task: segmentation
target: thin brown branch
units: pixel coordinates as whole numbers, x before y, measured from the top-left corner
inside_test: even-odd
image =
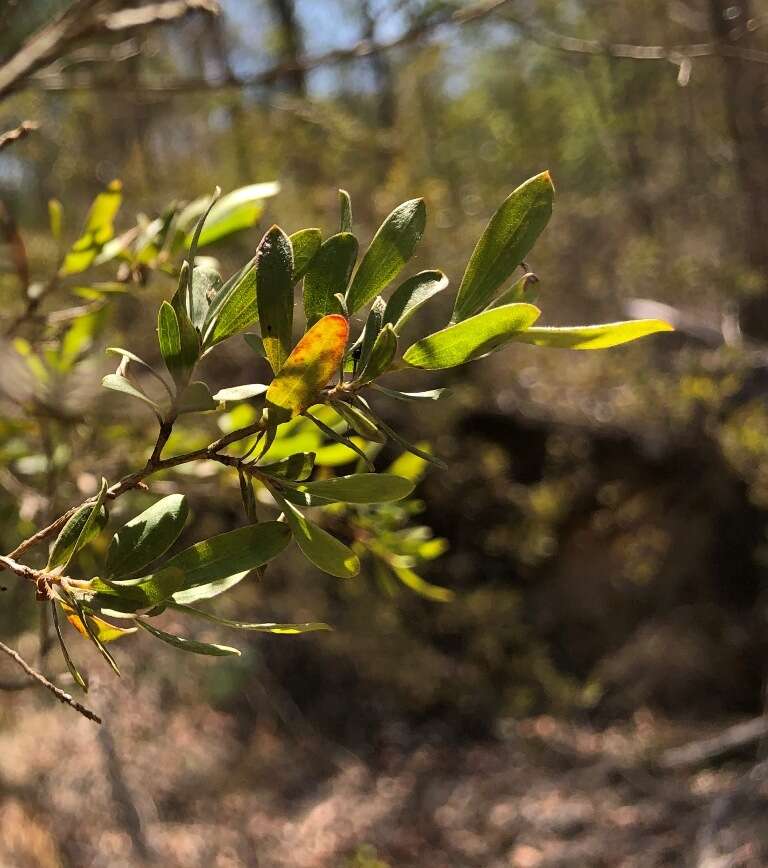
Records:
[[[165,0],[144,6],[116,11],[103,9],[105,0],[74,0],[59,16],[32,35],[22,46],[0,69],[0,99],[25,86],[34,74],[65,55],[84,41],[111,32],[127,32],[178,19],[194,12],[217,13],[219,9],[217,0]]]
[[[39,124],[34,121],[25,120],[19,126],[0,135],[0,152],[14,143],[26,137],[39,128]]]
[[[0,642],[0,650],[12,659],[29,677],[48,690],[62,703],[72,708],[88,719],[98,724],[102,723],[101,718],[66,692],[51,682],[43,675],[28,664],[17,652]]]
[[[388,40],[376,41],[364,39],[347,48],[334,49],[319,54],[302,56],[290,61],[284,61],[251,76],[228,75],[221,78],[201,78],[165,79],[152,82],[139,82],[89,81],[85,82],[73,81],[63,76],[37,76],[26,84],[42,89],[54,91],[82,91],[119,89],[142,93],[188,93],[246,88],[268,85],[301,72],[310,71],[317,68],[371,57],[416,42],[446,25],[464,25],[484,19],[509,2],[509,0],[480,0],[454,12],[441,12],[424,18],[400,34]]]

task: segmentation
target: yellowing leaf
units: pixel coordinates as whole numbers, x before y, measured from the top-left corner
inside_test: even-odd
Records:
[[[303,337],[290,354],[267,391],[266,402],[291,417],[300,414],[315,402],[320,391],[329,381],[340,365],[346,347],[349,331],[349,324],[346,318],[338,314],[331,314],[320,319]]]
[[[608,348],[632,341],[658,332],[673,331],[673,327],[663,320],[645,319],[601,324],[597,325],[570,327],[535,327],[514,336],[514,340],[533,344],[537,346],[564,348],[580,350],[592,350]]]
[[[124,628],[118,627],[94,615],[86,614],[91,630],[102,643],[108,643],[136,632],[136,628]],[[89,638],[89,634],[79,615],[68,605],[60,603],[69,623],[85,638]]]

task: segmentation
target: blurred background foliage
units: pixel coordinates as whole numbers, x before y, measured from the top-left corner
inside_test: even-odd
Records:
[[[280,182],[258,225],[209,248],[227,275],[249,257],[268,225],[336,231],[338,186],[351,191],[357,235],[366,242],[395,203],[424,195],[429,219],[413,270],[440,266],[456,287],[475,240],[504,196],[526,178],[548,167],[557,187],[556,211],[531,260],[548,324],[623,319],[628,315],[671,316],[679,332],[603,353],[583,354],[519,346],[443,376],[419,374],[413,388],[451,385],[454,396],[424,410],[379,399],[378,410],[411,440],[429,440],[451,470],[430,470],[418,491],[423,521],[451,546],[423,575],[457,595],[441,604],[381,582],[372,570],[342,585],[288,557],[236,592],[238,606],[268,620],[329,621],[336,632],[296,639],[256,636],[240,661],[212,664],[134,645],[125,679],[139,692],[125,709],[125,687],[102,687],[115,735],[103,736],[104,798],[115,797],[120,764],[152,726],[202,742],[161,788],[148,792],[157,815],[133,822],[179,864],[262,865],[219,829],[210,847],[180,844],[160,819],[200,824],[198,800],[216,791],[232,801],[224,830],[249,811],[246,765],[264,774],[295,750],[314,781],[331,774],[348,751],[385,770],[393,755],[430,745],[507,738],[516,720],[549,713],[603,728],[644,709],[702,727],[761,711],[764,680],[768,503],[765,339],[768,335],[767,7],[758,0],[637,0],[607,4],[591,0],[458,4],[412,0],[222,0],[219,16],[198,9],[168,22],[86,36],[4,93],[2,67],[29,37],[70,4],[61,0],[3,0],[0,18],[0,131],[32,118],[41,128],[0,155],[0,199],[25,240],[33,281],[46,282],[59,256],[49,229],[48,200],[62,201],[64,237],[76,239],[93,196],[115,177],[125,186],[117,232],[160,214],[169,203],[257,182]],[[94,489],[102,473],[111,479],[145,461],[152,417],[140,409],[130,416],[99,387],[112,362],[101,352],[106,344],[126,346],[155,362],[154,311],[174,285],[160,273],[147,281],[139,268],[88,325],[74,366],[61,365],[36,417],[22,414],[35,387],[16,351],[1,344],[0,547],[3,551]],[[253,841],[294,842],[304,856],[263,857],[263,865],[492,865],[491,856],[433,830],[434,862],[409,838],[375,849],[356,828],[328,851],[291,830],[253,831]],[[40,831],[40,855],[10,864],[103,864],[109,848],[140,865],[144,833],[117,830],[103,850],[67,826],[75,811],[60,792],[54,838]],[[202,471],[184,478],[193,517],[185,542],[227,530],[240,521],[236,481]],[[25,691],[2,696],[3,741],[23,755],[22,719],[72,724]],[[0,607],[0,633],[34,651],[36,602],[10,579]],[[237,339],[207,369],[212,383],[253,382],[254,355]],[[20,785],[42,767],[16,757],[0,764],[7,786],[24,796],[3,822],[22,815],[33,832],[40,816]],[[5,325],[25,309],[9,243],[0,248],[0,296]],[[308,781],[282,766],[269,802],[307,796]],[[67,325],[33,320],[22,323],[22,336],[40,351]],[[127,772],[134,791],[144,792],[150,754]],[[422,316],[436,328],[448,317],[447,301],[437,300]],[[195,750],[225,756],[215,775]],[[181,435],[191,449],[203,435],[189,422]],[[125,518],[151,501],[137,492]],[[541,864],[513,855],[497,864]]]

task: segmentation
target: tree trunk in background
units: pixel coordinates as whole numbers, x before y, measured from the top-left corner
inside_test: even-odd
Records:
[[[740,322],[745,334],[768,342],[768,74],[764,65],[736,57],[723,57],[723,93],[727,118],[733,143],[737,174],[743,205],[743,219],[742,236],[747,264],[762,278],[763,286],[761,293],[743,300],[740,309]],[[755,34],[747,30],[747,24],[754,12],[751,0],[710,0],[710,12],[713,30],[717,40],[724,45],[737,44],[742,47],[757,47]]]
[[[370,63],[374,78],[375,91],[377,96],[377,113],[380,126],[385,129],[392,127],[395,121],[396,109],[393,74],[390,60],[385,52],[371,54]],[[361,4],[361,13],[363,21],[363,38],[372,42],[375,40],[376,19],[367,0],[363,0]]]
[[[303,37],[296,13],[293,0],[269,0],[269,5],[277,21],[280,39],[280,60],[291,65],[298,65],[303,52]],[[295,96],[302,97],[306,96],[306,74],[304,70],[298,68],[291,71],[284,79],[288,88]]]

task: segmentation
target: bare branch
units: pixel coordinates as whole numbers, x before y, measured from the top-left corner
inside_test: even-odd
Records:
[[[74,0],[59,16],[32,35],[26,42],[0,69],[0,99],[25,86],[34,74],[66,54],[84,40],[109,32],[126,32],[177,19],[194,12],[216,13],[220,10],[217,0],[166,0],[145,6],[117,11],[101,11],[105,0]]]
[[[26,137],[31,133],[39,128],[39,124],[33,121],[25,120],[17,127],[0,135],[0,152],[17,141]]]
[[[32,679],[47,689],[61,702],[72,708],[88,719],[98,724],[102,723],[101,718],[50,681],[43,675],[30,666],[17,652],[0,642],[0,650],[8,656]]]

